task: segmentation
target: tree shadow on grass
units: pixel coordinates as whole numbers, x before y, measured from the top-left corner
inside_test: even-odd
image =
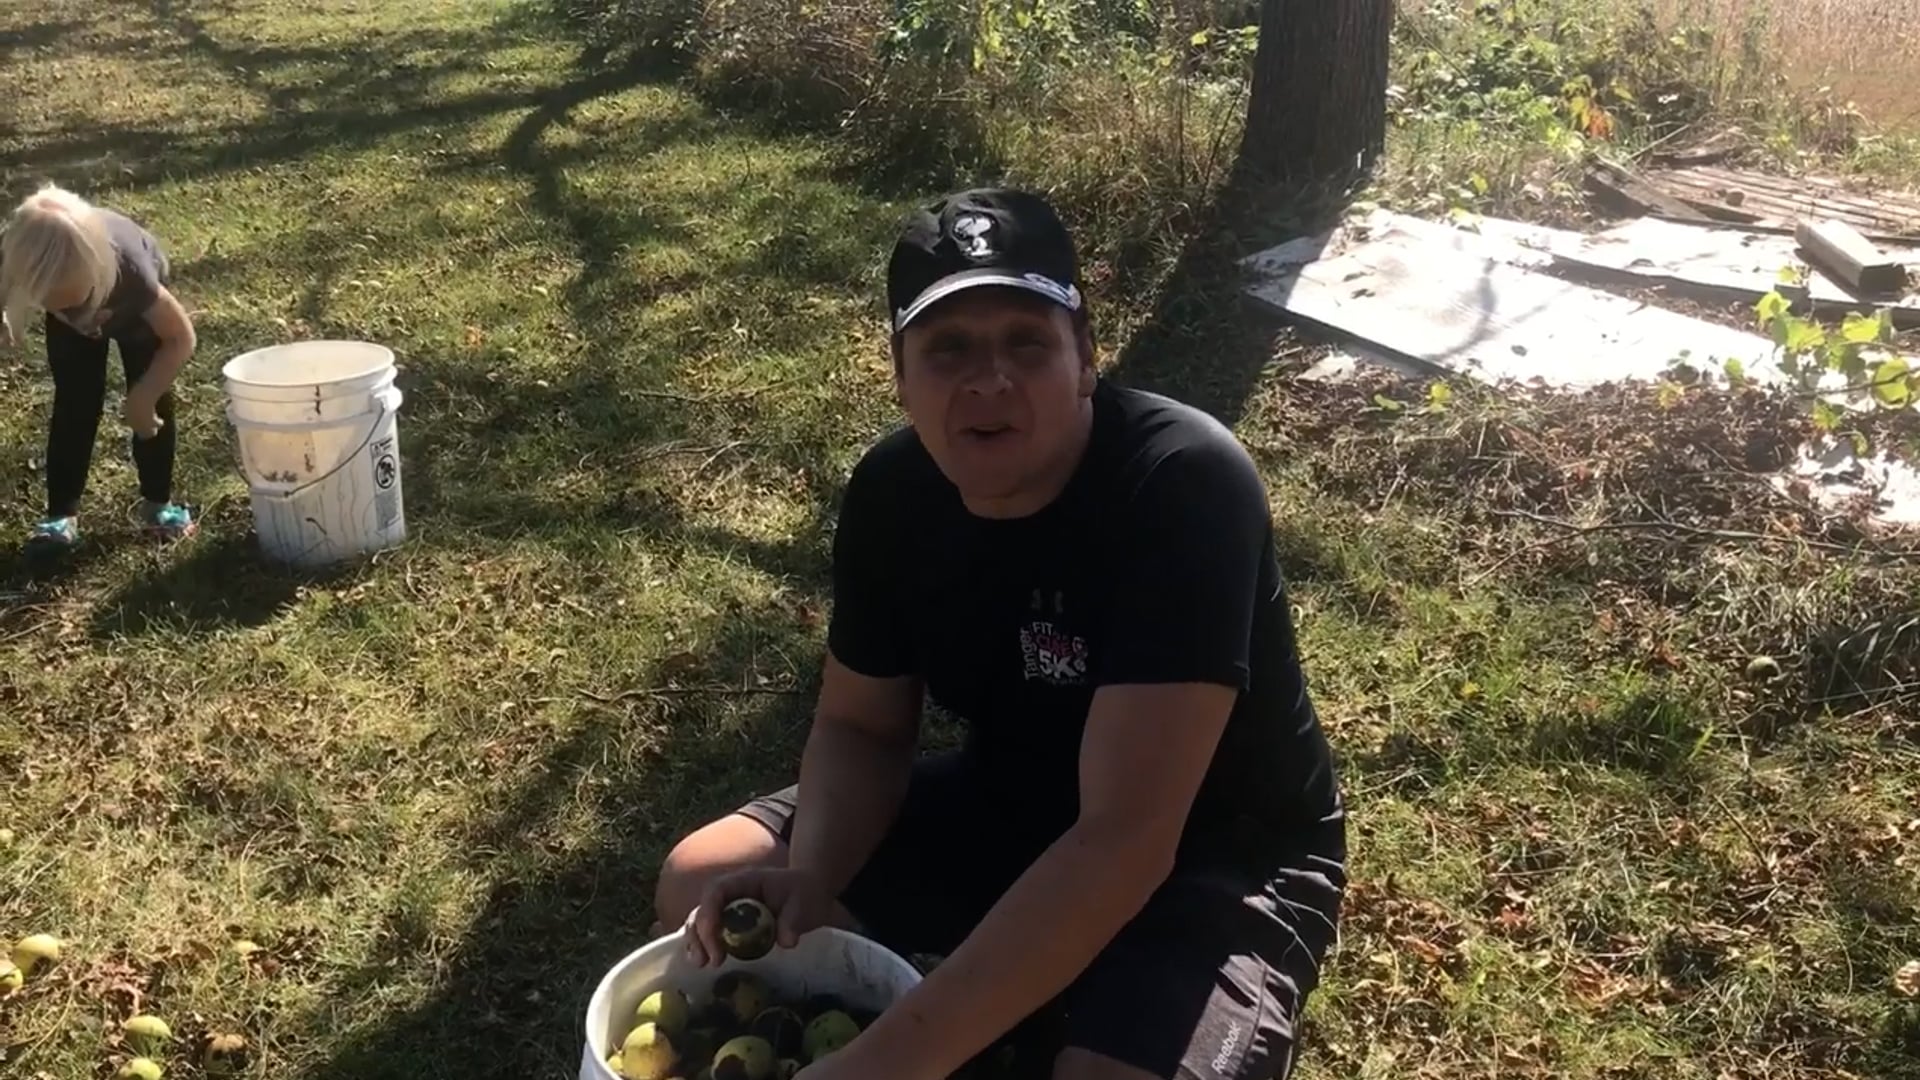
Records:
[[[28,51],[54,44],[71,35],[84,29],[85,24],[77,20],[58,20],[38,23],[21,29],[0,31],[0,64],[9,61],[13,53]]]
[[[244,169],[292,162],[319,151],[339,153],[367,148],[399,134],[429,134],[510,111],[539,106],[552,93],[552,87],[511,84],[449,92],[442,86],[448,79],[495,70],[497,51],[536,27],[514,18],[467,29],[428,28],[372,34],[348,46],[236,44],[223,40],[186,6],[157,0],[151,6],[154,28],[136,27],[114,35],[102,29],[79,47],[112,56],[124,53],[150,58],[176,53],[220,71],[267,102],[263,116],[192,128],[109,122],[31,143],[9,155],[0,172],[0,184],[10,188],[29,178],[53,180],[69,186],[112,185],[124,191],[210,178]],[[589,57],[597,65],[604,52]]]
[[[1327,230],[1344,210],[1346,200],[1315,192],[1264,187],[1241,178],[1231,182],[1197,218],[1185,246],[1154,300],[1153,310],[1130,338],[1109,371],[1114,380],[1178,398],[1207,411],[1230,426],[1237,423],[1273,356],[1276,319],[1258,308],[1242,293],[1248,277],[1240,261],[1263,247]]]
[[[221,522],[218,535],[209,530],[181,557],[160,569],[136,576],[95,608],[89,627],[96,641],[163,631],[198,633],[265,624],[289,609],[305,586],[336,585],[354,580],[368,572],[365,560],[357,560],[318,570],[302,570],[276,564],[262,552],[254,538],[240,525]]]
[[[773,308],[740,351],[801,358],[823,353],[838,330],[788,298],[849,283],[854,259],[836,229],[805,227],[848,211],[819,190],[759,190],[736,181],[625,207],[571,183],[566,171],[587,155],[549,140],[587,99],[622,82],[588,75],[534,110],[505,143],[500,161],[529,182],[536,211],[571,241],[582,268],[565,297],[590,352],[558,371],[520,371],[507,357],[416,354],[408,365],[420,405],[406,450],[409,515],[422,531],[533,538],[556,548],[620,533],[658,551],[687,550],[752,564],[814,612],[826,608],[830,528],[844,480],[832,449],[850,438],[806,391],[762,384],[772,369],[748,355],[737,365],[691,367],[688,357],[724,341],[742,303],[756,298]],[[671,657],[652,672],[608,673],[604,688],[553,686],[545,702],[569,733],[529,755],[512,784],[460,838],[472,872],[495,881],[423,1004],[376,1024],[309,1071],[313,1076],[406,1077],[466,1075],[473,1060],[498,1076],[568,1076],[578,1070],[585,1003],[603,972],[646,940],[656,870],[670,844],[686,830],[794,777],[821,654],[818,621],[733,605],[689,632],[704,644],[696,658]],[[724,468],[742,488],[772,487],[797,506],[801,520],[771,536],[748,536],[702,518],[699,490]],[[632,339],[633,318],[669,296],[656,283],[620,282],[622,259],[651,243],[692,248],[696,272],[665,287],[694,294],[710,283],[724,293],[655,323],[652,338]],[[429,945],[430,921],[398,906],[381,923],[371,958],[336,987],[335,1000],[365,1000],[394,976],[391,966]],[[712,132],[710,118],[679,116],[623,130],[616,152],[640,161]],[[588,850],[566,847],[555,833],[584,814],[592,823]],[[731,234],[723,241],[674,224],[702,217]],[[768,682],[767,657],[782,658]]]
[[[409,403],[401,444],[411,543],[432,545],[438,537],[483,536],[592,544],[610,531],[706,546],[781,574],[817,571],[830,507],[839,496],[839,468],[815,430],[830,422],[811,413],[815,399],[747,386],[741,392],[689,393],[665,388],[718,369],[688,366],[687,339],[726,334],[735,312],[707,306],[686,309],[659,333],[636,340],[627,327],[658,295],[620,281],[620,253],[657,244],[713,252],[698,260],[699,282],[721,282],[710,303],[727,305],[743,295],[782,298],[844,282],[852,257],[835,229],[813,244],[782,213],[811,206],[824,218],[839,211],[815,185],[799,192],[741,191],[735,182],[711,201],[700,189],[639,209],[577,191],[549,158],[573,152],[544,148],[541,137],[580,104],[644,82],[642,73],[589,56],[588,70],[549,93],[505,142],[498,162],[528,177],[536,211],[553,222],[576,249],[583,267],[565,293],[574,321],[590,338],[560,371],[529,368],[506,353],[415,344],[398,381]],[[95,635],[136,634],[166,628],[200,631],[267,621],[292,600],[302,580],[262,566],[250,540],[208,541],[206,547],[109,599],[95,615]],[[240,250],[182,260],[182,276],[210,286],[265,262],[308,267],[305,319],[324,320],[326,288],[360,229],[350,219]],[[693,520],[683,500],[723,469],[793,491],[812,524],[780,539],[751,538]],[[792,356],[812,356],[838,328],[793,304],[759,326],[766,347]],[[711,118],[673,115],[624,129],[620,149],[639,158],[711,135]],[[197,479],[231,470],[231,433],[196,443],[186,464]],[[704,211],[764,242],[742,249],[699,235],[682,223]],[[240,347],[245,334],[217,319],[204,327],[208,351]],[[241,512],[203,520],[209,534],[248,536],[249,523]],[[248,599],[220,584],[228,570],[246,580]],[[748,380],[761,378],[748,357],[737,371]]]
[[[605,970],[649,939],[653,883],[666,850],[687,828],[726,812],[752,794],[791,783],[812,702],[821,647],[812,629],[769,612],[731,609],[693,630],[711,644],[694,667],[666,664],[637,676],[621,693],[594,695],[557,686],[552,704],[564,714],[571,732],[517,768],[515,783],[459,838],[468,871],[495,881],[449,959],[436,972],[433,996],[386,1022],[372,1025],[306,1074],[316,1077],[352,1076],[367,1079],[471,1076],[470,1063],[483,1060],[488,1076],[571,1077],[579,1067],[586,1002]],[[394,967],[432,946],[429,921],[402,905],[387,913],[364,965],[344,975],[330,994],[334,1001],[367,1001],[394,976]],[[784,673],[763,687],[757,658],[776,654],[791,659],[799,677]],[[825,590],[824,574],[794,583],[795,588],[818,604]],[[584,811],[593,823],[586,845],[566,845]]]
[[[772,575],[806,579],[824,577],[827,537],[845,479],[821,446],[797,440],[770,447],[752,443],[759,417],[752,405],[725,398],[704,401],[657,395],[627,384],[617,372],[582,365],[557,378],[540,380],[424,357],[414,367],[422,408],[402,445],[410,529],[427,544],[440,534],[531,539],[563,547],[576,539],[591,546],[610,532],[671,547],[684,544],[743,560]],[[724,468],[737,469],[747,480],[796,491],[806,521],[775,539],[751,537],[699,520],[686,501]]]
[[[571,322],[585,340],[560,350],[564,371],[529,371],[504,354],[452,355],[417,350],[410,359],[409,398],[420,402],[405,448],[410,507],[418,506],[424,527],[560,537],[585,525],[715,544],[779,572],[815,570],[810,554],[843,482],[830,451],[847,433],[819,412],[816,372],[781,379],[781,373],[830,355],[844,328],[811,312],[806,301],[865,284],[888,221],[831,182],[829,167],[789,166],[771,180],[751,184],[711,162],[649,182],[645,172],[666,156],[702,152],[740,133],[705,109],[690,105],[573,131],[580,106],[647,82],[643,69],[588,53],[564,85],[550,93],[507,137],[498,154],[444,162],[447,171],[505,168],[528,182],[533,210],[571,245],[580,268],[563,292]],[[683,500],[727,470],[773,487],[795,489],[816,524],[788,542],[760,542],[692,522]],[[590,170],[609,159],[636,163],[625,177]],[[631,183],[630,197],[605,186]]]
[[[1715,732],[1712,723],[1686,695],[1660,686],[1606,705],[1601,711],[1583,716],[1567,715],[1542,721],[1535,729],[1527,749],[1532,759],[1542,764],[1581,763],[1636,772],[1657,783],[1663,794],[1682,800],[1698,792],[1705,778],[1705,753]]]

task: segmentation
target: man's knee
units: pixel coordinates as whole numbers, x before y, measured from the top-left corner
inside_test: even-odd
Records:
[[[655,915],[664,930],[672,930],[684,922],[697,903],[707,884],[715,878],[740,869],[781,863],[785,858],[785,845],[760,822],[741,814],[729,814],[696,830],[676,844],[663,862],[656,888]]]
[[[1160,1073],[1149,1071],[1083,1048],[1067,1047],[1055,1059],[1051,1080],[1169,1080]],[[1280,1051],[1276,1060],[1268,1063],[1273,1071],[1265,1075],[1283,1080],[1292,1074],[1292,1046],[1287,1046]],[[1185,1080],[1193,1075],[1190,1064],[1181,1067],[1172,1080]]]
[[[1077,1047],[1067,1047],[1055,1059],[1051,1080],[1166,1080],[1155,1074],[1127,1064],[1110,1057]]]

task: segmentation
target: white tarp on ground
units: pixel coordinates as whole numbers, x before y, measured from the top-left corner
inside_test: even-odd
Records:
[[[1796,460],[1786,471],[1770,480],[1776,489],[1785,492],[1802,483],[1808,495],[1822,506],[1835,509],[1863,496],[1874,499],[1873,520],[1887,526],[1920,527],[1920,468],[1884,453],[1864,458],[1857,455],[1850,440],[1840,439],[1802,447]]]
[[[1296,240],[1248,258],[1250,296],[1288,317],[1328,330],[1356,343],[1350,354],[1376,363],[1370,352],[1389,353],[1392,367],[1471,377],[1496,384],[1513,381],[1576,391],[1607,383],[1660,380],[1680,361],[1724,385],[1726,360],[1737,360],[1748,378],[1767,386],[1788,386],[1771,339],[1553,277],[1556,252],[1592,251],[1591,240],[1575,233],[1486,218],[1464,228],[1377,211],[1357,215],[1330,233]],[[1880,501],[1874,519],[1888,525],[1920,525],[1920,469],[1883,455],[1861,460],[1845,439],[1831,445],[1803,448],[1800,459],[1776,479],[1783,486],[1799,481],[1822,505],[1836,505],[1865,493]],[[1610,260],[1623,267],[1634,258],[1616,246]],[[1846,380],[1831,372],[1820,385],[1835,388]]]
[[[1630,380],[1658,380],[1680,359],[1707,370],[1736,359],[1753,379],[1766,383],[1785,382],[1767,338],[1596,290],[1514,264],[1504,244],[1484,244],[1479,235],[1379,213],[1336,232],[1316,259],[1309,248],[1255,256],[1249,263],[1260,274],[1250,294],[1279,311],[1444,372],[1499,382],[1510,380],[1576,389]],[[1309,261],[1285,262],[1304,253]]]

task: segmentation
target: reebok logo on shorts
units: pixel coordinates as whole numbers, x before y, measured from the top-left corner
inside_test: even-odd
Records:
[[[1228,1076],[1232,1074],[1236,1054],[1244,1033],[1240,1024],[1235,1021],[1229,1023],[1228,1029],[1220,1050],[1211,1061],[1212,1068],[1217,1075]]]

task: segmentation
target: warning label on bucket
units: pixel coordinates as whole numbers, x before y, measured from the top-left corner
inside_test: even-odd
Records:
[[[394,439],[390,436],[374,443],[369,447],[374,482],[378,490],[375,497],[375,510],[378,521],[378,528],[384,531],[391,527],[399,515],[399,495],[395,488],[398,480],[399,464],[394,449]]]

